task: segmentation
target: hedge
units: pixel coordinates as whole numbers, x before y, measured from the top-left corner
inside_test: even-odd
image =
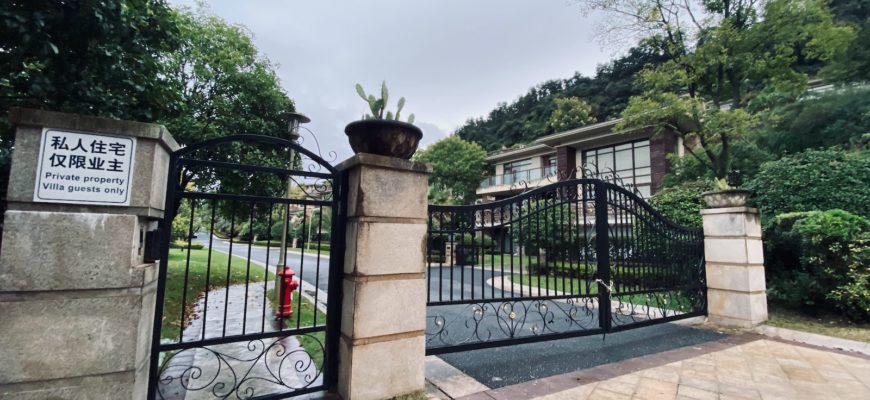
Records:
[[[870,219],[841,210],[829,210],[792,213],[777,216],[766,231],[765,246],[770,301],[808,313],[818,312],[827,309],[837,309],[854,321],[870,321],[870,287],[867,282],[870,277]]]
[[[864,216],[870,215],[870,150],[845,151],[829,150],[812,150],[763,164],[759,172],[745,187],[754,192],[753,202],[761,211],[764,224],[767,225],[778,215],[791,212],[838,209]]]

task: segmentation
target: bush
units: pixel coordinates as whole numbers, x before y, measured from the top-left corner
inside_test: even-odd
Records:
[[[777,216],[766,232],[765,252],[771,301],[790,308],[799,308],[803,311],[819,311],[823,308],[837,308],[849,318],[857,321],[870,320],[870,287],[867,282],[870,277],[870,219],[841,210],[829,210],[792,213]]]
[[[650,203],[656,210],[660,212],[671,221],[684,226],[701,227],[701,221],[700,211],[706,206],[700,194],[707,191],[713,190],[714,186],[713,181],[707,180],[700,180],[685,183],[672,187],[661,190],[651,197]]]
[[[769,224],[773,217],[784,213],[819,210],[840,209],[859,215],[866,216],[870,215],[870,150],[848,151],[829,150],[811,150],[775,161],[764,163],[755,178],[748,182],[746,187],[754,192],[754,203],[760,208],[765,225]]]
[[[188,242],[183,240],[176,240],[170,243],[170,248],[177,249],[182,249],[199,250],[204,249],[205,246],[203,244],[195,242],[191,242],[188,246]]]

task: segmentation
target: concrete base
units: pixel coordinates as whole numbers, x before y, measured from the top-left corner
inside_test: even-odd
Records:
[[[346,337],[342,336],[339,352],[339,356],[342,361],[342,367],[340,368],[338,390],[341,397],[347,400],[380,400],[420,391],[425,388],[425,339],[423,331],[409,337],[390,337],[387,341],[368,343],[361,341],[354,343]]]

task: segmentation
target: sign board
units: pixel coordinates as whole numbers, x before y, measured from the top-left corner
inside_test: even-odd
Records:
[[[122,206],[130,204],[130,191],[136,142],[135,138],[66,131],[48,128],[44,128],[42,134],[33,202],[42,202],[99,205],[115,205]]]

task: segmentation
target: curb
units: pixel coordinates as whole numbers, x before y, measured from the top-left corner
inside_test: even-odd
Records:
[[[839,338],[818,334],[764,325],[760,325],[752,330],[759,334],[770,337],[778,338],[783,340],[797,342],[825,348],[857,353],[870,356],[870,343],[863,342]]]

